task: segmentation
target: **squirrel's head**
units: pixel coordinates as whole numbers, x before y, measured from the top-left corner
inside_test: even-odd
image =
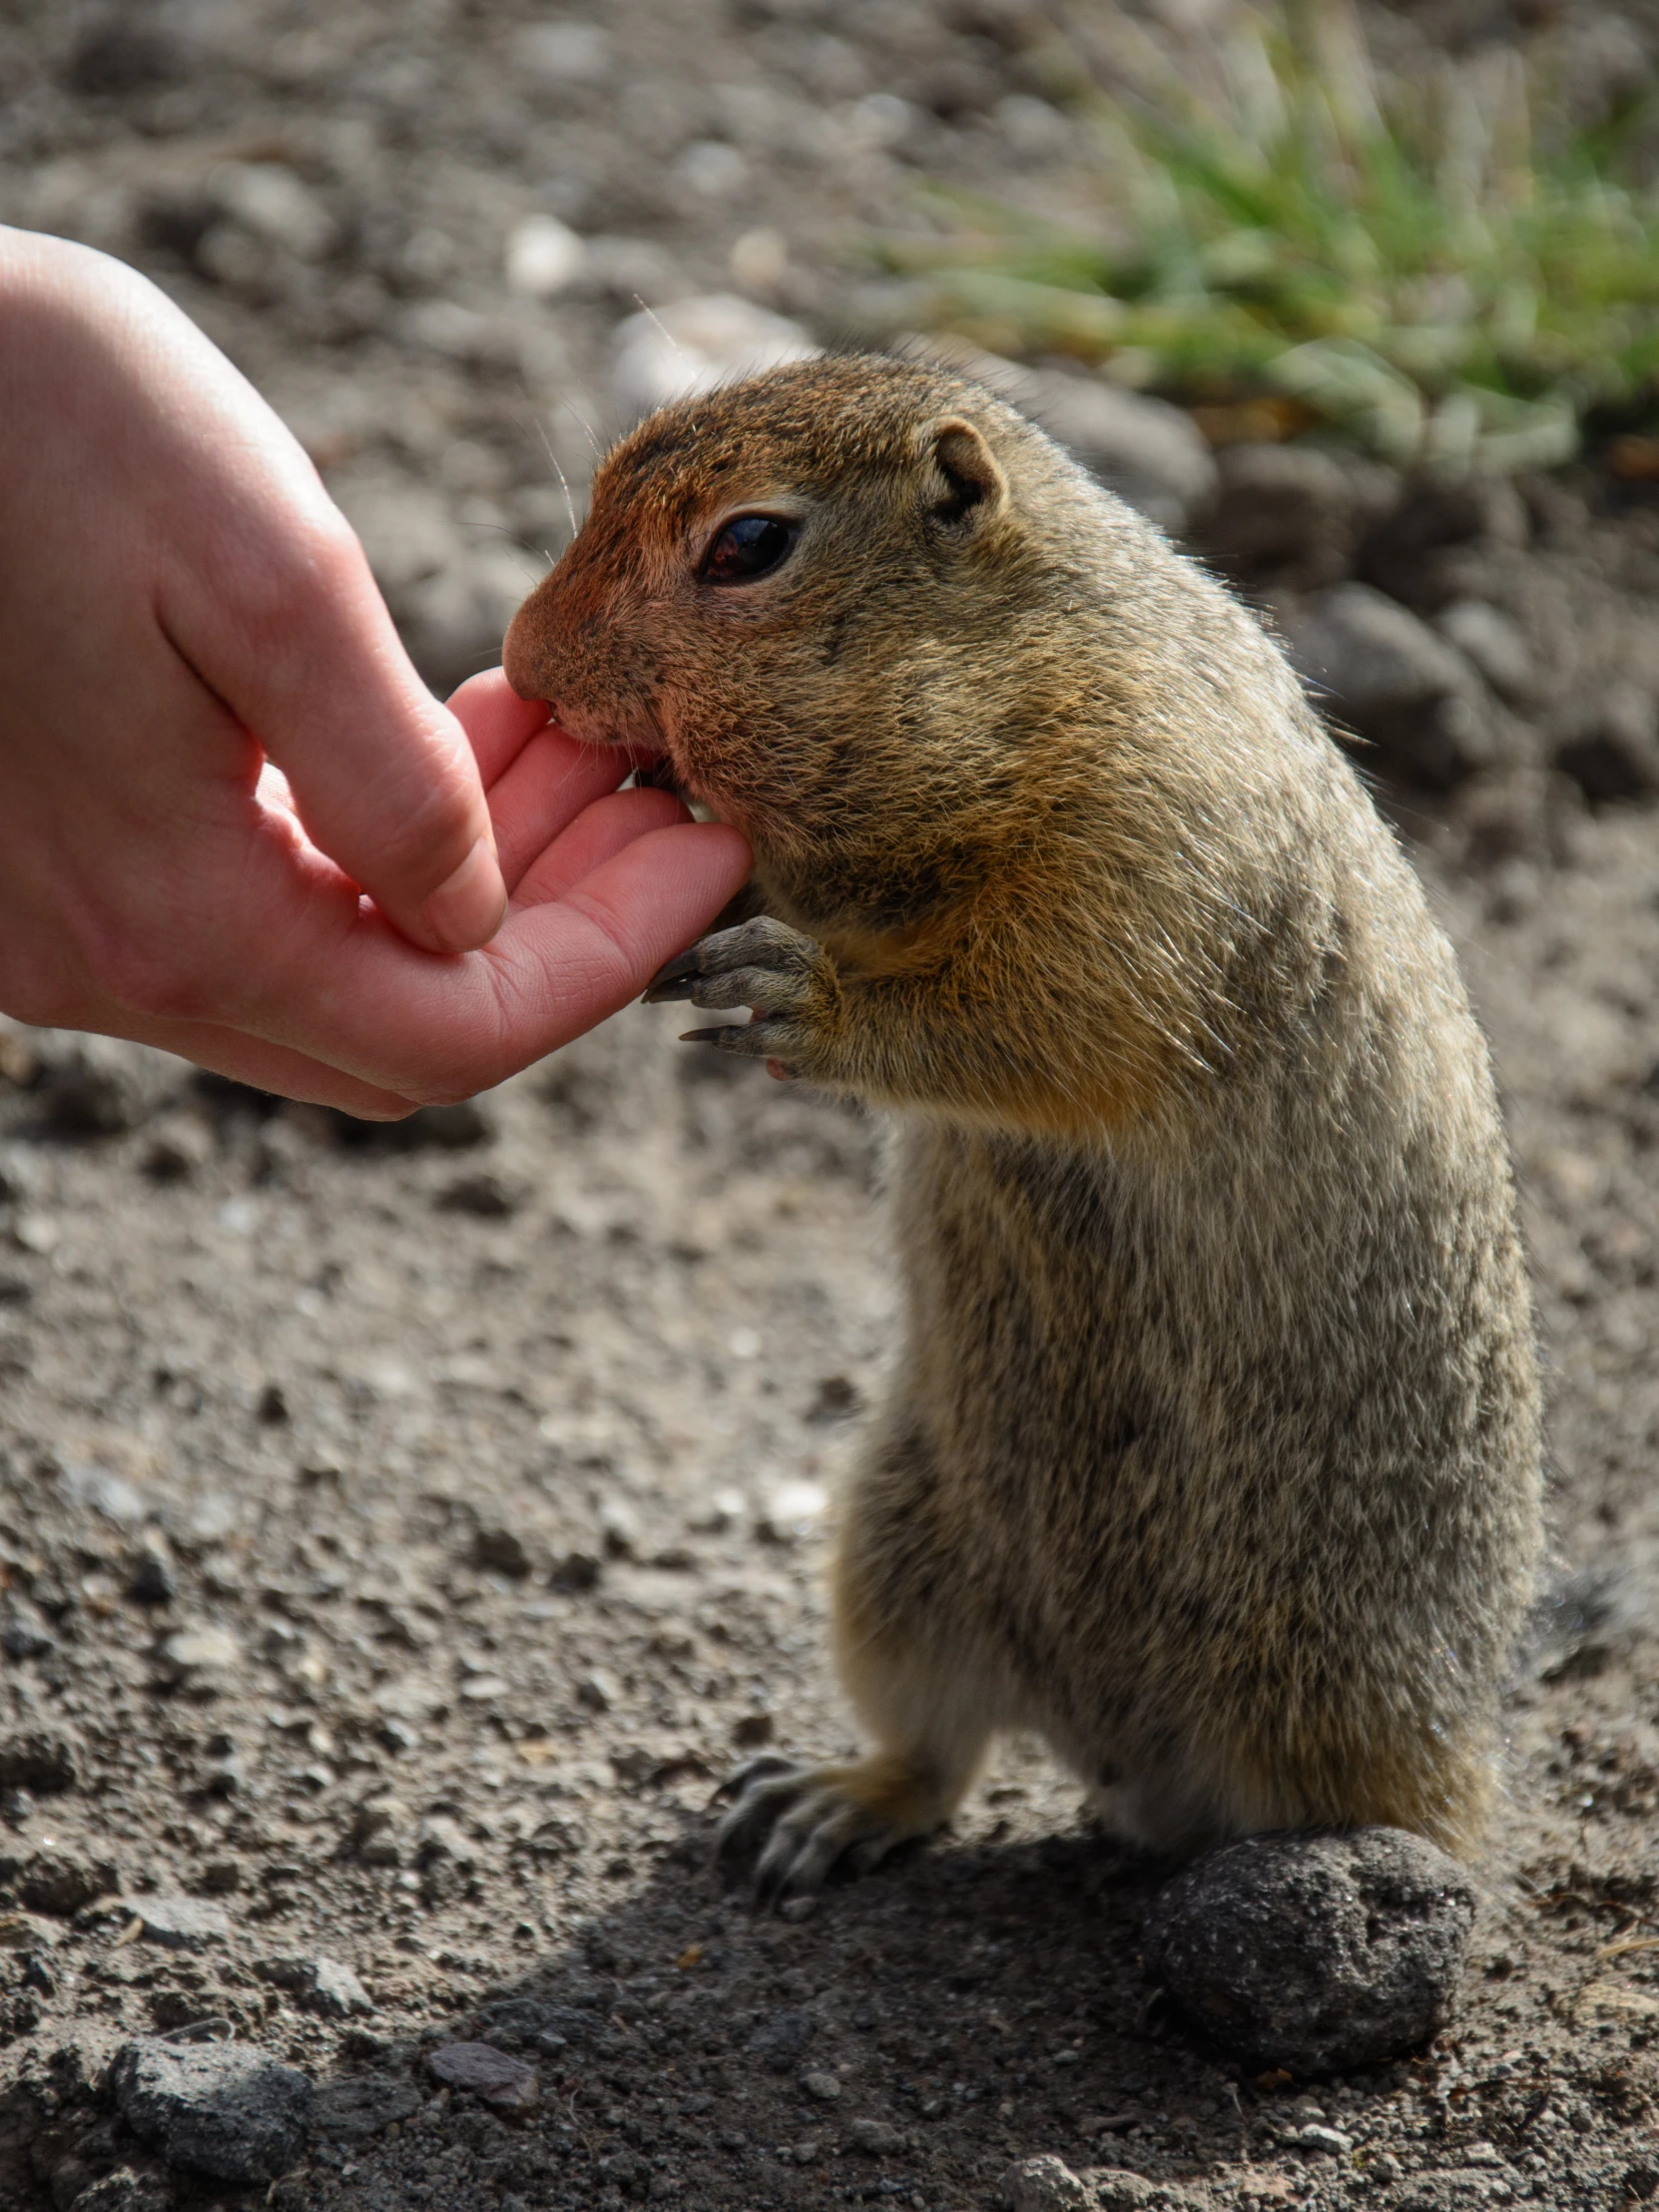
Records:
[[[1026,643],[1055,655],[1054,503],[1096,497],[1053,445],[989,392],[935,368],[879,357],[831,357],[781,368],[659,411],[611,451],[596,475],[587,523],[511,624],[504,651],[507,677],[523,696],[551,701],[562,726],[579,739],[643,746],[666,754],[679,788],[747,831],[763,859],[796,860],[895,843],[904,826],[958,816],[1005,766],[1045,687]],[[1038,506],[1052,519],[1046,532],[1032,525]]]

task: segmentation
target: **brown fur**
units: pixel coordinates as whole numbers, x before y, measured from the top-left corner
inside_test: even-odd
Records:
[[[1254,618],[1002,402],[943,371],[888,360],[832,359],[778,370],[652,417],[603,463],[588,525],[512,625],[507,672],[579,736],[664,747],[681,787],[750,834],[765,915],[665,969],[664,993],[761,1010],[720,1040],[895,1112],[891,1184],[909,1320],[889,1395],[845,1504],[833,1593],[845,1685],[882,1749],[862,1768],[758,1776],[734,1818],[765,1831],[772,1879],[807,1885],[844,1850],[862,1862],[948,1816],[995,1729],[1035,1727],[1093,1784],[1126,1831],[1175,1850],[1261,1829],[1385,1821],[1470,1850],[1489,1794],[1494,1689],[1529,1592],[1539,1541],[1538,1413],[1531,1323],[1507,1160],[1482,1039],[1415,878]],[[771,576],[716,587],[700,563],[728,518],[757,511],[800,520],[798,545]]]

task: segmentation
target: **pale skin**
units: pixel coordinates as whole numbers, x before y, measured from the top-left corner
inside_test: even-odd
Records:
[[[440,706],[406,660],[358,545],[295,440],[240,374],[157,288],[117,262],[64,242],[0,227],[0,1009],[30,1023],[90,1029],[156,1044],[256,1086],[381,1119],[487,1088],[616,1011],[711,921],[748,875],[750,851],[735,830],[694,823],[667,792],[617,789],[636,762],[629,754],[576,742],[490,670]]]

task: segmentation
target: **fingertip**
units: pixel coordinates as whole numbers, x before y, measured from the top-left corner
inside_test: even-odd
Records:
[[[479,835],[458,867],[421,905],[421,918],[434,950],[457,953],[475,950],[490,941],[501,927],[507,912],[507,893],[491,836]]]
[[[464,682],[448,699],[447,710],[461,727],[486,785],[492,784],[534,736],[551,722],[551,711],[545,701],[523,701],[511,690],[500,667],[480,672]]]

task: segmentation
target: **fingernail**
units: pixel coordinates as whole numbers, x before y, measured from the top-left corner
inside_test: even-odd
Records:
[[[488,838],[480,836],[456,870],[425,902],[421,912],[429,930],[443,948],[458,951],[472,949],[490,940],[505,917],[507,898],[496,857]]]

